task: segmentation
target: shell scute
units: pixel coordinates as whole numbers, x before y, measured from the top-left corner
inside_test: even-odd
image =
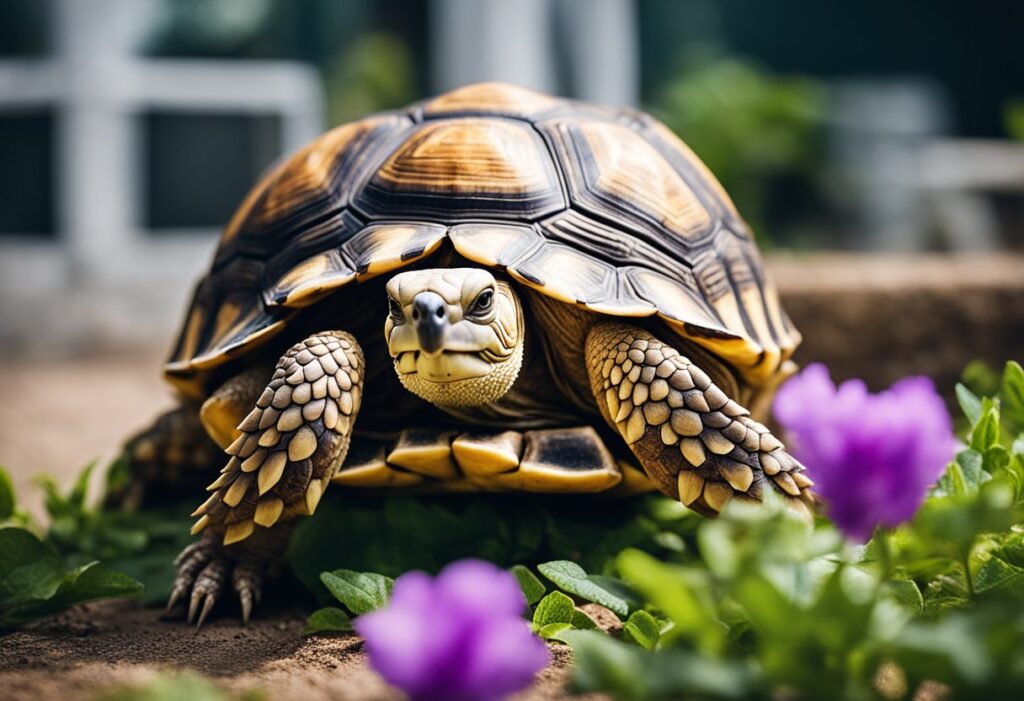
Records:
[[[391,216],[397,208],[406,215],[449,223],[474,218],[507,219],[515,221],[530,221],[565,208],[566,204],[556,169],[540,136],[529,125],[506,119],[466,117],[457,119],[429,121],[422,124],[385,160],[354,199],[354,206],[370,218]]]

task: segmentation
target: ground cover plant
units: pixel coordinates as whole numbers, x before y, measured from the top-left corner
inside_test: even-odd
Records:
[[[42,618],[65,609],[74,604],[105,598],[133,597],[140,595],[144,588],[142,583],[90,556],[88,549],[75,548],[73,554],[65,553],[60,529],[75,530],[75,524],[84,514],[85,489],[91,469],[85,470],[68,495],[61,495],[52,483],[45,483],[48,490],[47,504],[54,524],[45,538],[38,535],[41,529],[18,507],[12,481],[8,473],[0,467],[0,630]],[[98,529],[108,537],[116,537],[116,530]]]
[[[719,519],[707,520],[656,494],[624,501],[512,495],[386,496],[339,490],[326,500],[317,519],[300,523],[286,558],[295,577],[323,604],[308,617],[307,634],[366,633],[372,664],[414,698],[498,698],[526,682],[538,662],[528,641],[509,648],[510,669],[482,661],[472,678],[432,673],[471,650],[485,651],[486,632],[499,625],[573,649],[573,687],[626,699],[697,698],[1018,698],[1024,688],[1024,373],[1014,362],[999,375],[971,368],[955,391],[962,411],[956,444],[948,417],[931,387],[915,379],[877,397],[855,383],[835,388],[822,368],[810,368],[780,394],[778,418],[786,423],[797,451],[818,451],[808,470],[826,492],[829,514],[811,524],[772,498],[761,508],[731,503]],[[0,537],[22,544],[0,556],[0,624],[17,625],[85,599],[136,594],[145,581],[147,601],[161,601],[174,572],[170,560],[182,544],[187,509],[128,513],[85,504],[87,475],[66,494],[44,484],[52,524],[45,533],[17,511],[8,479],[0,475]],[[477,607],[456,607],[435,574],[466,558],[485,561],[497,579],[475,589],[520,592]],[[423,620],[424,638],[387,636],[389,628]],[[426,671],[406,665],[428,647],[442,657]],[[799,411],[814,397],[815,423]],[[452,632],[454,649],[436,645],[446,631]],[[596,617],[586,601],[601,605],[607,614]]]
[[[966,421],[955,458],[946,464],[943,451],[954,452],[949,420],[932,388],[920,380],[905,381],[875,398],[855,383],[834,388],[821,368],[812,368],[780,397],[782,415],[810,401],[798,402],[793,392],[814,393],[817,425],[833,446],[817,445],[820,473],[832,467],[849,473],[829,494],[840,525],[821,517],[812,526],[771,497],[762,508],[732,503],[718,520],[702,520],[659,496],[642,498],[625,513],[606,512],[608,532],[595,523],[590,542],[604,545],[590,554],[509,569],[521,587],[531,628],[542,638],[571,645],[577,659],[573,682],[580,691],[604,691],[623,699],[700,698],[867,698],[953,697],[1017,698],[1024,689],[1024,532],[1024,373],[1016,362],[1006,365],[996,395],[980,398],[962,384],[956,391]],[[514,517],[496,510],[468,520],[486,536],[478,547],[503,564],[523,555],[523,543],[552,552],[575,547],[557,535],[587,527],[553,505],[536,507],[528,535],[516,533]],[[309,630],[330,630],[326,610],[341,630],[365,612],[364,589],[336,585],[339,579],[352,583],[381,575],[343,570],[322,575],[325,586],[342,603],[313,615]],[[614,612],[622,624],[610,633],[601,629],[577,606],[592,601]],[[423,505],[415,524],[435,523],[444,531],[445,510]],[[377,586],[372,611],[388,606],[388,585]],[[797,429],[803,416],[788,416]]]

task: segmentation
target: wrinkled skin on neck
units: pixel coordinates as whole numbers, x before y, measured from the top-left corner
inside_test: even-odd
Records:
[[[402,272],[387,283],[389,311],[385,326],[385,338],[400,381],[407,390],[438,406],[463,406],[488,404],[501,398],[514,384],[522,365],[525,329],[522,306],[516,292],[505,282],[496,280],[490,272],[475,268],[452,268]]]

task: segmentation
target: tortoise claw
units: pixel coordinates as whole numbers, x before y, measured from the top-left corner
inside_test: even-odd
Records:
[[[247,624],[251,618],[253,609],[260,599],[266,563],[249,555],[237,559],[225,553],[216,535],[211,534],[188,546],[177,558],[178,571],[167,605],[168,613],[184,601],[188,601],[186,621],[199,627],[205,623],[230,580],[232,587],[239,597],[242,623]]]
[[[175,606],[182,598],[185,592],[185,588],[176,586],[171,593],[166,607],[165,612],[171,612]]]
[[[253,603],[253,598],[251,590],[243,590],[240,594],[240,600],[242,615],[242,619],[243,625],[247,625],[250,619]]]
[[[197,630],[201,628],[206,619],[213,607],[216,601],[216,596],[211,593],[206,595],[196,623],[196,628]],[[189,622],[191,623],[191,617]]]
[[[186,619],[189,624],[193,623],[196,617],[201,599],[201,594],[198,592],[193,592],[190,601],[187,617]]]
[[[263,568],[259,564],[252,561],[244,561],[237,564],[232,573],[232,580],[233,586],[239,597],[241,608],[243,625],[249,622],[254,604],[260,600]]]

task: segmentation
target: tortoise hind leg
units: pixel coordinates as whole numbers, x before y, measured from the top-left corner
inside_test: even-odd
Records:
[[[660,490],[705,515],[716,515],[734,495],[760,501],[765,487],[771,484],[794,508],[808,513],[813,501],[808,488],[813,485],[802,473],[803,467],[785,451],[782,444],[762,425],[750,418],[748,411],[730,398],[699,367],[643,329],[618,322],[600,322],[589,332],[586,342],[587,367],[594,396],[604,418],[618,431]]]
[[[267,371],[261,368],[253,368],[225,381],[203,404],[188,402],[158,417],[151,425],[128,440],[125,445],[128,482],[108,497],[111,502],[130,507],[141,506],[144,497],[153,502],[153,495],[165,502],[174,502],[191,494],[209,480],[209,470],[222,461],[223,450],[239,435],[238,425],[256,401],[265,384]]]
[[[352,335],[337,331],[319,333],[291,347],[278,362],[269,383],[238,425],[238,436],[225,450],[229,457],[219,477],[207,488],[212,494],[192,515],[199,517],[192,533],[205,532],[201,540],[189,546],[179,558],[177,573],[168,609],[187,596],[190,600],[188,618],[202,623],[230,579],[242,603],[243,621],[258,598],[262,572],[284,550],[293,517],[313,514],[325,488],[344,459],[349,445],[352,426],[360,406],[364,371],[361,350]]]
[[[199,411],[199,418],[210,437],[224,450],[240,435],[239,425],[257,401],[266,385],[268,372],[265,368],[256,366],[229,379],[214,391],[203,403]]]
[[[186,403],[157,417],[151,425],[133,436],[125,443],[126,479],[125,484],[115,485],[107,498],[108,502],[132,508],[157,501],[170,503],[191,493],[208,479],[209,469],[220,461],[221,450],[207,434],[199,418],[199,405],[192,403]]]

